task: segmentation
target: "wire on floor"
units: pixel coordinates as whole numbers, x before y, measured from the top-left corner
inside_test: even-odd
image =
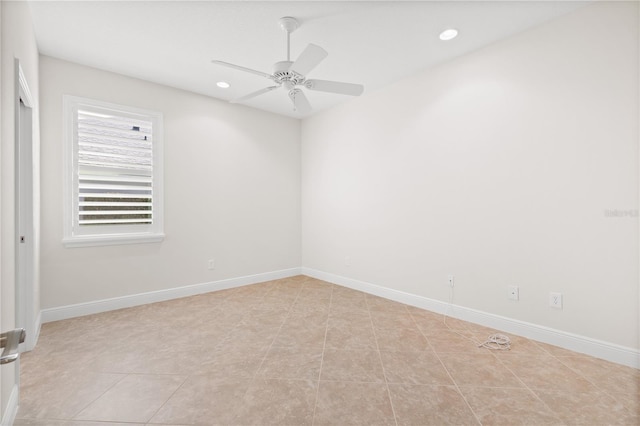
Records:
[[[450,286],[450,292],[449,303],[443,317],[443,322],[449,331],[453,332],[471,341],[479,347],[480,347],[492,350],[510,350],[511,346],[511,342],[509,337],[503,334],[498,333],[490,335],[483,343],[479,343],[471,337],[463,334],[451,328],[446,322],[449,310],[453,305],[454,288]]]

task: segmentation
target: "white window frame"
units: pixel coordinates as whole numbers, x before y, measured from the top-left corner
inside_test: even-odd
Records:
[[[62,242],[65,247],[78,247],[112,245],[161,242],[164,238],[163,216],[163,113],[68,95],[63,95],[63,106],[64,184],[63,193],[63,238]],[[80,108],[131,118],[148,120],[152,122],[153,160],[152,185],[153,191],[152,202],[153,218],[151,224],[120,225],[93,225],[89,227],[79,225],[78,202],[79,187],[78,168],[78,112]]]

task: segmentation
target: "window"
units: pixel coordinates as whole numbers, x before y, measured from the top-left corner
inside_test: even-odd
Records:
[[[160,113],[70,96],[64,96],[65,185],[64,190],[64,233],[63,244],[67,247],[156,242],[163,240],[162,145],[162,114]]]

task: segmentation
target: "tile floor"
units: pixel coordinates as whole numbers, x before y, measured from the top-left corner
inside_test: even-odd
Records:
[[[155,425],[287,425],[410,425],[518,425],[640,425],[639,371],[515,336],[511,351],[491,351],[477,347],[469,338],[482,341],[495,331],[450,318],[444,326],[443,316],[303,276],[291,278],[160,303],[45,324],[36,350],[21,356],[22,399],[16,425],[74,426]]]

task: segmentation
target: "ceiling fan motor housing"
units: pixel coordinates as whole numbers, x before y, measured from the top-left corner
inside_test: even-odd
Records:
[[[280,84],[284,84],[289,89],[296,85],[304,84],[305,77],[289,69],[293,63],[292,61],[281,61],[274,64],[274,69],[273,73],[274,81]]]

